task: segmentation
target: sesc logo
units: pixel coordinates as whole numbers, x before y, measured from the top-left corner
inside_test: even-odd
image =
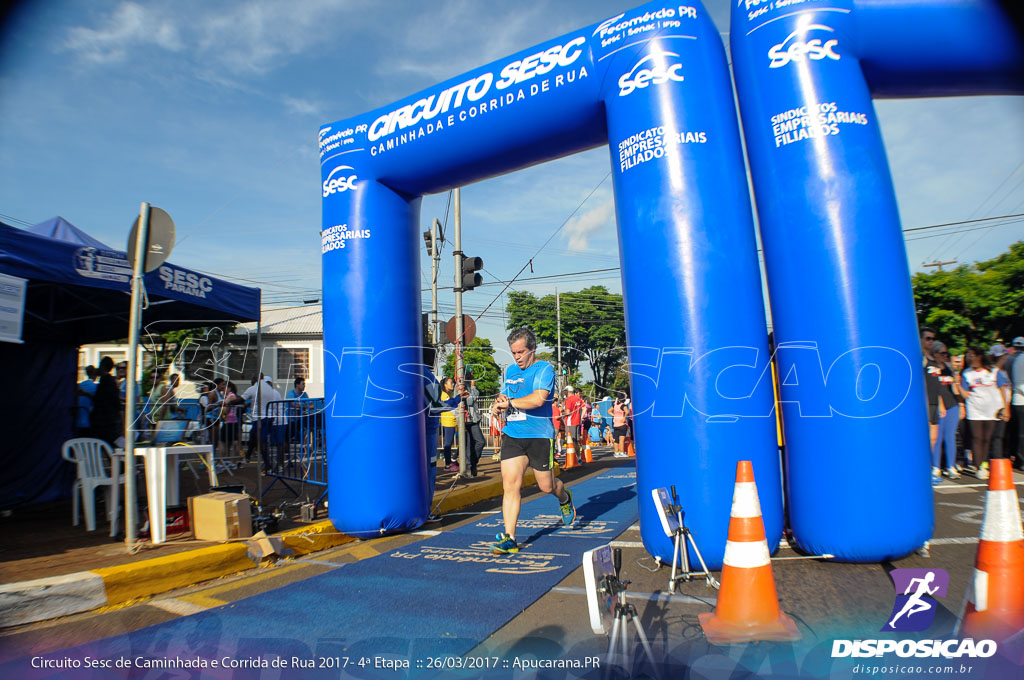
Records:
[[[817,29],[833,32],[835,31],[830,27],[818,24],[812,24],[798,29],[789,35],[782,43],[775,45],[769,50],[768,55],[771,60],[768,68],[779,68],[788,64],[792,61],[800,63],[804,61],[805,55],[816,62],[827,58],[837,61],[842,57],[833,50],[838,44],[838,40],[832,38],[823,44],[821,39],[815,39],[808,41],[795,41],[788,45],[798,34],[803,34],[809,31]]]
[[[643,89],[652,84],[657,85],[663,84],[669,81],[684,82],[684,77],[680,72],[682,64],[667,64],[664,57],[680,57],[675,53],[664,51],[658,51],[647,56],[637,62],[629,72],[621,76],[618,82],[620,89],[619,96],[627,96],[637,89]],[[640,68],[647,62],[652,62],[649,68]]]
[[[357,175],[353,174],[347,176],[341,175],[335,177],[336,174],[343,170],[355,170],[350,166],[346,166],[342,165],[332,170],[328,177],[323,183],[323,199],[337,192],[342,192],[356,189],[354,183],[357,179]]]

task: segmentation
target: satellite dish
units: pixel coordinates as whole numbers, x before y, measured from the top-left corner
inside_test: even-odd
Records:
[[[145,273],[151,272],[165,262],[173,249],[175,240],[175,225],[168,213],[157,207],[151,207],[148,228],[148,242],[145,247],[146,254],[143,269]],[[134,268],[137,235],[139,226],[139,218],[137,217],[131,229],[128,240],[127,253],[127,259]]]
[[[611,545],[606,545],[585,552],[582,560],[591,626],[593,632],[598,635],[611,633],[613,627],[619,598],[618,593],[607,591],[608,578],[616,576]]]

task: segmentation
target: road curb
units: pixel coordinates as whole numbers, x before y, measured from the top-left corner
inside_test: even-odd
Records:
[[[0,627],[10,627],[103,608],[120,606],[162,593],[256,568],[260,562],[252,556],[248,540],[241,540],[126,564],[59,576],[0,585]],[[358,540],[336,530],[329,519],[320,522],[273,535],[283,540],[292,557],[309,554]],[[445,495],[437,511],[443,515],[503,495],[501,477],[494,480],[467,483]],[[536,480],[531,469],[524,479],[524,487],[534,485]],[[555,474],[560,476],[562,469],[556,466]]]
[[[72,574],[0,585],[0,627],[14,626],[95,609],[108,604],[103,578],[91,572],[79,572]]]

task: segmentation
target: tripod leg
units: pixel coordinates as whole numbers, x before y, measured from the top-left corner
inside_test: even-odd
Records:
[[[635,614],[632,618],[636,628],[637,633],[650,664],[656,680],[660,680],[657,667],[653,653],[648,640],[638,618]]]
[[[680,537],[678,533],[675,536],[672,568],[669,584],[669,591],[674,592],[675,590],[677,569],[680,547]]]
[[[679,544],[681,559],[683,567],[683,578],[688,581],[690,577],[691,568],[686,543],[682,536],[683,532],[689,535],[682,526],[677,533],[677,541]]]
[[[618,645],[618,637],[620,626],[621,618],[617,613],[612,628],[609,638],[609,646],[606,661],[606,666],[605,670],[606,674],[610,673],[610,669],[614,660],[616,646]]]
[[[689,540],[699,560],[709,585],[716,589],[720,589],[720,584],[717,580],[713,578],[705,563],[701,554],[691,533],[687,533]]]

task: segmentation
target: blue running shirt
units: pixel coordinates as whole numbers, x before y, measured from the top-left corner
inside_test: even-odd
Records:
[[[547,390],[548,395],[543,405],[535,409],[521,410],[511,407],[505,412],[506,424],[502,434],[517,438],[540,438],[551,439],[555,436],[552,418],[552,403],[554,399],[555,373],[551,364],[545,361],[537,361],[525,370],[513,364],[506,370],[505,381],[501,391],[511,399],[526,397],[537,390]]]

